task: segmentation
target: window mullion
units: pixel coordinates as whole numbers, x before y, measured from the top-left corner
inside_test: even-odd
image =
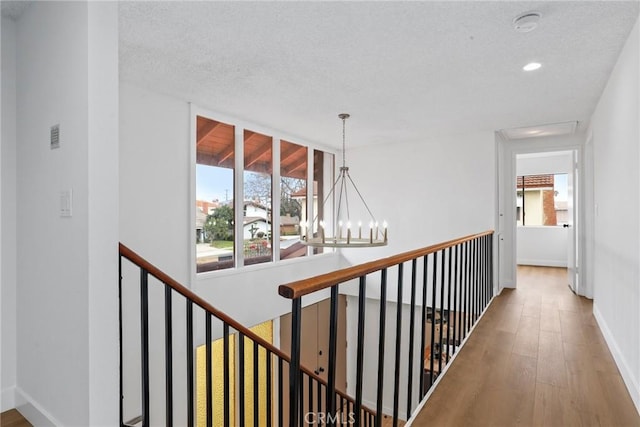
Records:
[[[235,268],[244,266],[244,211],[243,213],[244,200],[244,128],[240,126],[235,126],[235,139],[234,196],[233,204],[234,206],[234,232]]]
[[[272,170],[271,203],[271,229],[272,261],[276,262],[280,260],[280,217],[281,195],[280,189],[281,183],[280,162],[281,138],[275,134],[272,139]]]

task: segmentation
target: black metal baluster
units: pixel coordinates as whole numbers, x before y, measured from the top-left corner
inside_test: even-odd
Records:
[[[187,378],[187,423],[188,427],[194,427],[195,420],[194,419],[195,404],[194,387],[194,356],[193,333],[193,303],[191,300],[187,300],[186,313],[186,354],[187,370],[186,374]]]
[[[230,335],[229,325],[225,321],[223,324],[223,387],[224,391],[223,408],[223,423],[225,427],[229,427],[230,423],[230,402],[231,398],[230,391],[230,345],[229,341]]]
[[[238,425],[243,426],[245,425],[245,402],[246,398],[245,385],[246,378],[245,361],[245,337],[243,333],[239,331],[238,337],[239,341],[238,345],[239,373],[239,399],[239,416]]]
[[[173,424],[173,387],[172,383],[173,377],[172,370],[173,366],[172,351],[172,288],[165,284],[165,384],[166,390],[165,394],[166,416],[166,423],[167,427],[171,427]]]
[[[485,306],[489,305],[490,299],[490,287],[489,276],[490,272],[489,259],[489,240],[491,236],[487,235],[485,238],[485,277],[486,283],[485,288],[486,302]]]
[[[124,368],[123,363],[123,326],[122,289],[122,283],[123,279],[122,272],[122,255],[118,255],[119,264],[118,298],[119,338],[119,413],[119,424],[121,427],[124,423],[123,401],[124,403],[123,380],[123,372]]]
[[[327,386],[327,413],[330,415],[335,415],[336,411],[336,386],[335,382],[336,372],[336,360],[337,354],[336,350],[338,321],[338,291],[339,285],[337,284],[331,287],[330,314],[329,345],[328,375]],[[328,420],[327,425],[335,425],[333,417]]]
[[[407,409],[407,420],[411,417],[412,400],[414,353],[415,316],[416,300],[416,282],[417,258],[412,260],[410,309],[409,348],[408,368]]]
[[[466,293],[465,289],[466,273],[466,264],[467,260],[466,255],[466,242],[462,242],[460,250],[460,290],[459,311],[460,315],[459,328],[459,340],[462,344],[462,342],[466,336],[465,323],[466,325]]]
[[[482,310],[483,312],[489,302],[489,290],[487,285],[489,281],[487,279],[487,257],[488,253],[487,248],[487,236],[483,236],[482,239],[482,293],[483,297],[482,302]]]
[[[141,297],[140,303],[141,305],[141,357],[142,385],[141,389],[142,397],[142,421],[143,427],[150,426],[149,412],[150,414],[149,401],[149,339],[148,304],[148,271],[141,269],[140,287]]]
[[[478,317],[479,305],[479,295],[478,297],[479,289],[478,258],[478,242],[477,238],[473,240],[474,257],[473,255],[474,269],[473,267],[474,275],[474,319],[473,324],[475,325]]]
[[[379,321],[378,353],[377,391],[377,397],[376,410],[378,414],[382,414],[384,370],[384,354],[385,344],[384,340],[385,336],[386,316],[386,305],[387,283],[387,270],[385,267],[381,272],[380,308]],[[376,427],[381,427],[381,418],[379,417],[376,423]]]
[[[322,389],[322,385],[318,380],[317,383],[317,412],[315,413],[321,413],[323,409],[322,408],[322,395],[323,397]]]
[[[429,377],[429,388],[433,385],[434,381],[434,374],[435,334],[435,325],[436,321],[435,316],[436,310],[437,288],[437,266],[438,252],[433,252],[433,270],[432,293],[431,327],[430,358],[429,362],[430,366]]]
[[[289,421],[291,427],[298,427],[298,393],[300,385],[300,341],[301,319],[301,297],[292,300],[292,323],[291,346],[291,361],[289,367],[289,373],[290,377],[289,386]]]
[[[313,384],[312,377],[308,375],[308,413],[314,413],[313,403]]]
[[[445,291],[444,293],[445,277],[445,263],[446,253],[444,249],[441,252],[442,257],[441,258],[440,293],[440,329],[438,339],[438,377],[442,371],[443,340],[444,316],[444,299]]]
[[[259,404],[260,400],[259,393],[259,349],[257,341],[253,341],[253,416],[254,426],[257,426],[259,423]]]
[[[428,255],[423,256],[423,271],[422,304],[421,327],[421,338],[419,380],[420,400],[423,398],[426,393],[424,381],[424,356],[426,341],[426,314],[427,300],[428,262]]]
[[[403,263],[398,264],[398,276],[396,314],[396,337],[395,360],[395,367],[394,396],[393,419],[393,427],[397,427],[399,412],[399,390],[400,370],[401,348],[402,315],[403,288]]]
[[[450,357],[449,350],[451,344],[450,337],[451,307],[451,298],[452,276],[452,247],[448,247],[448,270],[447,301],[447,315],[446,338],[446,343],[445,347],[446,353],[445,365],[447,364]]]
[[[265,368],[266,372],[266,407],[267,427],[272,427],[272,356],[273,354],[270,350],[266,350],[266,364]]]
[[[283,375],[284,377],[283,371],[284,365],[282,357],[278,357],[278,394],[277,392],[278,400],[278,426],[283,427],[284,423],[283,416],[284,418],[283,398],[285,395],[283,380]]]
[[[453,337],[452,356],[455,355],[456,349],[458,344],[457,339],[457,328],[458,324],[457,319],[459,315],[459,312],[457,308],[458,278],[458,263],[459,245],[456,244],[454,254],[454,266],[453,295],[453,307],[454,311],[453,320]]]
[[[493,234],[491,234],[490,237],[489,245],[490,261],[490,297],[493,298],[494,294],[494,269],[493,248]]]
[[[305,376],[304,372],[300,373],[299,396],[299,420],[300,426],[304,426],[305,425],[305,421],[304,416],[305,418],[304,407],[304,382]]]
[[[213,419],[212,374],[212,323],[211,314],[205,311],[205,322],[206,364],[206,423],[207,427],[212,427],[213,423]]]
[[[472,297],[471,293],[472,287],[471,270],[473,263],[472,255],[471,250],[471,241],[469,241],[467,247],[467,300],[467,315],[465,336],[471,328],[471,320],[472,312],[471,314],[472,303],[471,305]]]
[[[365,317],[366,293],[366,276],[361,276],[359,280],[358,316],[357,337],[357,353],[356,376],[356,398],[354,412],[355,410],[355,424],[360,426],[361,416],[360,414],[362,405],[363,393],[363,376],[364,354],[364,339]]]

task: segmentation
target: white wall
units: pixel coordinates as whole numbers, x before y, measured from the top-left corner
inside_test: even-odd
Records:
[[[495,195],[495,145],[493,132],[479,133],[428,138],[420,142],[399,144],[393,143],[362,149],[347,150],[347,161],[352,178],[380,223],[385,219],[388,223],[389,244],[385,247],[362,250],[343,250],[343,255],[352,263],[358,263],[426,246],[466,235],[494,229]],[[353,212],[358,208],[351,206]]]
[[[117,370],[118,363],[117,330],[117,188],[112,188],[117,179],[117,56],[117,5],[108,3],[97,5],[80,2],[36,2],[27,9],[17,25],[17,231],[17,364],[16,405],[34,425],[54,424],[76,426],[117,424],[118,405]],[[60,190],[73,190],[73,217],[63,218],[59,216]],[[49,149],[50,126],[60,124],[60,149]]]
[[[89,379],[89,425],[94,426],[105,426],[117,423],[119,399],[119,382],[116,374],[119,368],[118,306],[117,282],[118,278],[118,179],[118,83],[118,5],[114,2],[88,2],[88,131],[88,209],[89,213],[88,234],[88,267]]]
[[[638,165],[640,160],[639,140],[640,56],[640,32],[637,22],[620,56],[592,118],[594,174],[594,198],[595,210],[593,243],[594,251],[594,313],[637,408],[640,412],[640,225],[640,178]]]
[[[567,267],[568,253],[568,230],[561,227],[553,227],[519,226],[517,230],[517,265],[530,265],[560,267]],[[516,172],[517,176],[544,174],[572,173],[572,153],[568,152],[550,153],[537,153],[518,155],[516,161]]]
[[[1,221],[0,226],[1,246],[0,250],[1,262],[0,266],[2,293],[2,363],[1,370],[2,374],[1,387],[2,394],[0,411],[5,411],[15,407],[16,366],[16,231],[16,71],[16,26],[14,22],[2,17],[1,32],[2,97],[1,118],[2,138],[0,148],[0,186],[0,213]]]
[[[567,267],[568,253],[567,243],[568,241],[568,229],[558,226],[519,226],[517,229],[517,265],[524,265],[545,266],[556,267]]]
[[[547,174],[568,173],[572,172],[572,152],[561,151],[559,152],[548,152],[523,154],[517,155],[516,164],[516,172],[518,176],[529,175]]]

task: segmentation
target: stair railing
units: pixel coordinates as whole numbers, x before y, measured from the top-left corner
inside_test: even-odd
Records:
[[[319,325],[329,329],[329,357],[326,402],[335,402],[336,344],[338,325],[338,296],[343,285],[349,295],[357,295],[357,319],[350,324],[357,324],[355,359],[355,403],[353,412],[349,414],[352,426],[368,425],[368,420],[362,418],[363,399],[375,403],[375,426],[380,427],[384,413],[392,416],[394,427],[398,425],[399,419],[409,419],[468,334],[493,297],[493,231],[486,231],[375,261],[279,286],[279,295],[292,300],[290,399],[289,411],[292,427],[298,426],[298,416],[303,410],[303,402],[297,392],[302,381],[298,369],[300,361],[302,297],[329,288],[331,293],[329,325]],[[387,292],[391,274],[396,277],[396,298],[396,302],[395,329],[387,332]],[[368,293],[378,300],[378,316],[368,321],[365,315]],[[324,417],[329,425],[339,425],[342,419],[336,406],[330,404]],[[385,341],[389,332],[395,335],[395,347],[387,354]],[[370,339],[365,344],[365,329],[370,330],[378,327],[377,341]],[[363,372],[366,358],[372,358],[366,366],[377,366],[377,372]],[[393,372],[393,385],[385,384],[385,373],[389,371]],[[404,339],[402,332],[408,317],[409,337]],[[404,293],[404,285],[410,286],[410,296]],[[408,278],[404,275],[406,264],[410,264]],[[393,392],[385,394],[390,386]]]
[[[233,425],[282,426],[312,424],[301,415],[289,423],[287,407],[290,393],[284,384],[290,376],[291,359],[288,355],[200,297],[124,245],[120,243],[120,279],[119,284],[120,306],[120,426],[125,427],[125,399],[136,399],[136,414],[127,414],[127,419],[132,415],[136,424],[144,427],[161,424],[193,427],[197,422],[195,366],[194,320],[198,310],[205,327],[203,341],[206,347],[205,402],[205,425],[209,427],[214,425]],[[340,390],[332,393],[333,401],[325,400],[328,383],[314,372],[298,363],[296,401],[305,401],[310,411],[324,412],[328,402],[339,416],[344,417],[343,413],[354,413],[355,400]],[[137,316],[139,320],[139,367],[140,373],[139,396],[132,396],[124,390],[123,363],[137,363],[125,358],[123,330],[132,326],[123,320],[124,316],[130,318],[133,305],[139,305]],[[222,328],[223,349],[222,390],[214,390],[213,379],[212,349],[214,321]],[[123,258],[139,269],[138,291],[140,304],[125,302],[123,296]],[[163,322],[150,321],[150,292],[163,293]],[[163,351],[159,354],[150,350],[150,335],[159,331],[153,327],[164,329]],[[151,365],[155,365],[164,361],[164,380],[154,379],[154,385],[163,381],[164,391],[151,385]],[[178,337],[184,339],[185,365],[180,375],[173,369],[177,362]],[[372,427],[377,419],[374,411],[358,404],[359,417]],[[185,316],[181,320],[185,327],[183,335],[175,329],[179,310],[176,301],[184,303]],[[214,414],[213,399],[215,393],[222,394],[223,404],[222,414]],[[230,349],[233,330],[239,337],[237,346],[239,355],[234,362]],[[164,394],[163,408],[152,407],[153,393]],[[186,418],[180,418],[176,413],[176,404],[184,405],[180,411]],[[258,372],[264,373],[267,384],[260,384]],[[186,389],[186,396],[176,395],[175,388]],[[232,383],[238,390],[232,402]],[[263,415],[258,407],[261,401],[265,402]],[[247,371],[251,369],[252,382],[247,380]],[[245,366],[245,355],[253,366]],[[176,377],[187,384],[176,384]],[[158,356],[162,361],[154,360]]]

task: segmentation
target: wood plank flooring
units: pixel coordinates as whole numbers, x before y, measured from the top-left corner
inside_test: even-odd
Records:
[[[566,269],[522,266],[518,268],[518,290],[505,290],[496,298],[441,382],[411,426],[596,426],[640,426],[640,416],[636,410],[592,314],[592,301],[575,295],[567,286]]]
[[[0,414],[0,427],[33,427],[16,409],[11,409]]]

